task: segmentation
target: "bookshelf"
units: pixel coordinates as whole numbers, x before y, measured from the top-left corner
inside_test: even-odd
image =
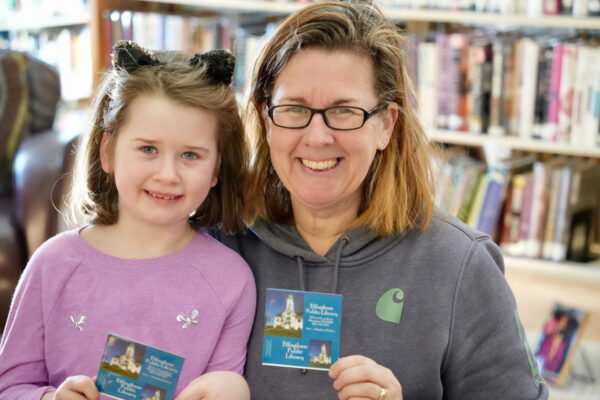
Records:
[[[255,16],[270,21],[276,20],[303,6],[301,3],[281,1],[207,0],[167,0],[147,1],[125,0],[90,0],[90,25],[92,33],[92,59],[96,80],[103,68],[105,57],[107,30],[103,18],[108,10],[122,10],[174,13],[220,18],[230,18],[237,21],[241,17]],[[395,8],[387,5],[393,2],[380,0],[378,4],[389,18],[397,22],[406,23],[407,32],[416,27],[420,31],[431,29],[430,24],[458,25],[477,28],[493,27],[499,31],[505,32],[518,28],[528,29],[530,35],[538,35],[540,30],[568,32],[583,32],[587,35],[597,35],[600,30],[600,16],[528,15],[524,13],[489,13],[485,12]],[[594,293],[600,291],[600,266],[568,262],[557,262],[535,259],[507,256],[505,260],[507,267],[507,277],[525,293],[532,281],[537,286],[539,279],[562,283],[562,286],[546,285],[549,291],[541,296],[543,303],[535,303],[539,312],[540,308],[550,309],[549,299],[557,298],[556,293],[549,293],[558,287],[566,288],[566,294],[557,296],[567,302],[570,293],[585,285],[592,297],[582,298],[578,302],[589,302],[598,305],[589,330],[600,331],[600,295]],[[487,134],[439,129],[429,129],[431,141],[479,148],[491,145],[524,152],[543,153],[548,157],[559,155],[585,159],[600,159],[600,147],[578,144],[552,142],[524,137]],[[533,311],[529,328],[535,330],[540,329]],[[530,297],[517,293],[518,302],[527,302]],[[600,342],[600,334],[592,338]],[[588,304],[573,304],[583,306]]]
[[[89,99],[92,89],[92,67],[89,53],[90,33],[88,25],[90,20],[90,16],[86,0],[70,0],[61,4],[57,2],[43,0],[39,1],[4,2],[0,6],[0,47],[17,51],[22,51],[42,60],[57,68],[61,77],[61,89],[62,99],[67,102],[76,102]]]

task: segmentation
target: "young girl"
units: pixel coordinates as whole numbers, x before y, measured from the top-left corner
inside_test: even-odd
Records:
[[[186,358],[175,391],[177,399],[250,398],[242,374],[247,344],[255,310],[255,284],[247,264],[236,254],[197,229],[215,226],[231,233],[240,229],[241,189],[238,184],[245,178],[248,156],[234,93],[230,85],[235,59],[225,51],[214,51],[190,58],[176,52],[156,56],[132,42],[121,42],[113,49],[113,66],[97,94],[92,130],[81,146],[76,172],[84,178],[80,207],[91,221],[89,225],[57,235],[42,245],[30,260],[16,291],[0,348],[0,399],[99,399],[99,393],[94,383],[109,332]]]

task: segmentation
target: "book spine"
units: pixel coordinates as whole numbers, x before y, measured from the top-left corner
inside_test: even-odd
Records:
[[[504,44],[501,39],[495,39],[493,46],[492,71],[492,76],[490,94],[490,119],[488,131],[490,134],[499,135],[503,135],[504,133],[503,125],[504,121],[501,117],[503,113],[503,93],[504,61]]]
[[[523,174],[516,174],[511,180],[511,189],[510,214],[507,223],[509,231],[507,235],[503,240],[500,247],[508,254],[513,255],[517,255],[517,251],[516,247],[520,237],[520,229],[524,190],[526,185],[526,176]]]
[[[562,57],[559,96],[558,124],[557,141],[564,143],[568,143],[570,139],[571,123],[573,104],[576,58],[577,56],[577,45],[573,43],[565,43],[563,46],[563,53]]]
[[[545,140],[549,140],[548,126],[549,120],[548,112],[549,110],[553,57],[553,49],[549,46],[544,46],[540,48],[540,54],[538,62],[537,75],[537,81],[534,104],[534,116],[532,137]]]
[[[521,57],[523,61],[520,73],[521,75],[520,80],[521,84],[519,108],[519,127],[518,136],[525,139],[531,138],[533,131],[535,106],[536,88],[540,47],[533,39],[529,38],[522,39],[523,45]]]
[[[542,247],[542,258],[549,259],[551,254],[551,249],[554,238],[555,227],[556,223],[560,181],[561,177],[561,169],[557,168],[551,172],[549,195],[548,194],[549,201]]]
[[[593,48],[590,52],[590,60],[588,80],[588,97],[585,112],[585,133],[584,146],[596,146],[598,139],[598,133],[600,121],[599,115],[600,109],[600,48]]]
[[[560,105],[560,91],[562,71],[562,62],[564,51],[564,44],[557,44],[553,49],[551,72],[551,77],[548,108],[548,124],[547,139],[551,141],[557,141],[558,137],[558,124]]]
[[[558,193],[553,239],[551,246],[550,244],[549,258],[554,261],[562,261],[566,258],[567,212],[569,205],[569,193],[571,189],[571,170],[570,166],[564,166],[560,171],[560,179]]]
[[[496,226],[503,200],[502,196],[504,191],[504,186],[506,178],[506,170],[494,166],[490,166],[487,173],[488,175],[486,192],[482,204],[478,222],[477,229],[492,236],[496,230]]]
[[[524,256],[526,253],[526,244],[529,236],[530,224],[531,220],[532,200],[534,181],[531,175],[528,175],[524,189],[522,203],[521,217],[519,231],[519,238],[515,245],[515,251],[514,255],[519,256]]]
[[[576,76],[573,92],[573,102],[571,126],[570,137],[570,142],[574,145],[583,146],[585,142],[585,112],[588,99],[588,89],[587,85],[588,81],[589,63],[590,62],[589,55],[591,49],[588,45],[583,45],[578,48],[575,76]]]
[[[437,96],[437,75],[438,63],[437,59],[438,55],[435,43],[427,42],[419,42],[418,47],[419,60],[418,67],[418,80],[419,116],[422,124],[427,128],[435,128]]]

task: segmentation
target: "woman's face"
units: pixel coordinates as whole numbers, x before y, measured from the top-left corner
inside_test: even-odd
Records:
[[[307,127],[300,129],[278,128],[264,112],[272,163],[281,181],[290,193],[295,215],[299,211],[326,216],[330,214],[358,212],[364,180],[377,151],[386,149],[397,115],[397,106],[389,107],[369,118],[361,128],[348,131],[334,130],[326,125],[321,114],[315,114]],[[336,106],[354,106],[369,111],[378,105],[374,87],[373,62],[366,56],[350,51],[327,51],[316,49],[302,50],[292,57],[275,81],[270,106],[285,105],[299,105],[320,109]]]

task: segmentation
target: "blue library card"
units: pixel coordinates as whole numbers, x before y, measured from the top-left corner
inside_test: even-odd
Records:
[[[111,398],[122,400],[139,400],[143,399],[160,400],[170,400],[174,397],[174,393],[184,360],[184,358],[178,356],[114,334],[109,334],[106,344],[97,378],[96,385],[101,393]]]
[[[339,340],[342,306],[342,295],[268,288],[266,294],[265,321],[262,364],[267,365],[322,370],[327,370],[339,358]]]

